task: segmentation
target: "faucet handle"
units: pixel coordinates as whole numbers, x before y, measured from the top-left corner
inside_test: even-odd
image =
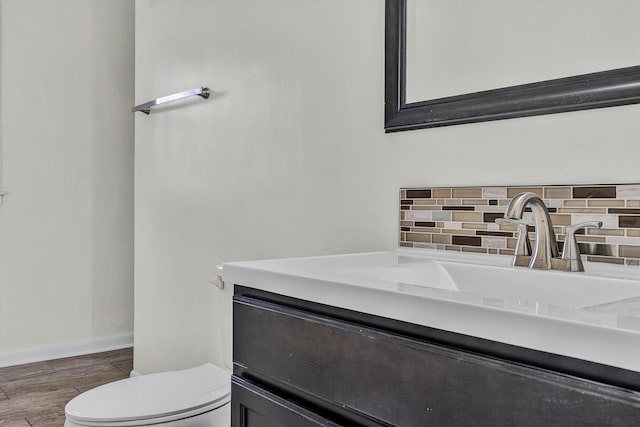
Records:
[[[498,224],[503,224],[511,225],[516,227],[518,232],[515,254],[515,256],[531,256],[531,244],[528,235],[528,223],[522,220],[507,218],[496,218],[495,221]]]
[[[603,223],[599,221],[589,221],[583,223],[567,226],[566,229],[564,244],[561,258],[564,260],[569,261],[571,271],[585,271],[581,260],[579,247],[576,238],[576,232],[581,229],[592,228],[602,228]]]

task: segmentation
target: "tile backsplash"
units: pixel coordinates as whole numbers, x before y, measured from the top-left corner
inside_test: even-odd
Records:
[[[507,205],[515,195],[526,191],[535,193],[543,199],[548,208],[561,250],[566,226],[588,221],[602,221],[602,229],[589,229],[581,231],[577,238],[586,261],[640,266],[640,184],[618,185],[517,186],[499,187],[445,187],[406,188],[400,189],[400,246],[498,254],[512,255],[516,244],[515,228],[509,225],[499,225],[494,222],[496,218],[503,217]],[[532,212],[527,208],[524,219],[533,224]],[[529,226],[529,238],[534,242],[533,226]]]

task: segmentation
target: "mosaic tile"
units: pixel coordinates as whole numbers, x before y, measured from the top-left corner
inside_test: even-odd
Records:
[[[485,212],[483,215],[483,222],[488,223],[495,223],[495,219],[504,217],[504,213],[495,213]]]
[[[407,189],[406,192],[406,197],[415,199],[416,198],[431,198],[431,190],[429,189],[425,189],[413,190]]]
[[[508,197],[507,194],[507,188],[505,187],[484,187],[482,190],[483,198],[494,199],[504,199]]]
[[[573,187],[573,198],[575,199],[604,198],[616,198],[616,186],[579,186],[577,187]]]
[[[441,233],[441,228],[429,227],[405,227],[403,228],[408,228],[408,230],[401,230],[404,231],[425,232],[432,233]]]
[[[452,197],[457,198],[482,198],[482,188],[452,188]]]
[[[623,258],[606,257],[588,256],[587,255],[586,260],[589,262],[601,262],[614,264],[623,265],[625,261]]]
[[[433,220],[438,221],[450,221],[452,213],[449,211],[442,211],[440,212],[434,211],[432,215]]]
[[[430,211],[410,211],[405,213],[404,218],[407,220],[416,220],[421,221],[425,220],[428,221],[432,219],[432,212]]]
[[[619,219],[619,227],[624,228],[640,228],[640,216],[620,216]]]
[[[440,207],[433,205],[420,205],[416,204],[416,205],[410,207],[411,210],[440,210]]]
[[[458,230],[463,228],[461,222],[453,221],[445,221],[444,223],[444,227],[445,229],[449,229]]]
[[[608,213],[612,214],[616,214],[616,213],[620,214],[624,214],[631,215],[636,214],[640,215],[640,209],[628,208],[609,208]]]
[[[507,192],[507,198],[510,199],[523,192],[530,192],[535,194],[542,198],[543,198],[543,188],[541,187],[508,187]]]
[[[556,225],[571,225],[572,223],[571,219],[571,215],[557,214],[550,214],[551,219],[553,224]]]
[[[576,240],[579,242],[598,242],[603,243],[607,241],[605,237],[595,236],[589,236],[576,234]],[[564,239],[564,235],[562,239],[563,241]]]
[[[617,194],[619,198],[624,199],[636,199],[640,198],[640,185],[632,185],[617,185]]]
[[[466,246],[462,246],[461,249],[464,252],[483,253],[487,253],[487,249],[486,248],[478,247]]]
[[[571,187],[548,187],[544,189],[543,195],[545,199],[567,199],[571,198]]]
[[[481,246],[482,244],[482,240],[480,237],[472,236],[468,236],[454,235],[452,238],[452,242],[454,245],[469,246]]]
[[[453,206],[443,206],[442,209],[444,211],[475,211],[477,207],[473,206],[462,206],[457,205]]]
[[[602,221],[602,229],[590,229],[578,232],[577,238],[586,261],[631,265],[640,265],[640,184],[623,184],[619,185],[508,186],[485,187],[411,188],[400,189],[400,246],[415,247],[428,247],[442,250],[465,251],[512,255],[516,242],[514,226],[495,224],[495,219],[502,218],[511,198],[522,192],[533,192],[543,199],[548,208],[560,248],[563,244],[565,229],[568,225],[591,221]],[[528,208],[523,217],[523,221],[533,224],[533,213]],[[529,239],[534,240],[534,226],[529,225]]]
[[[462,235],[475,235],[475,231],[473,230],[458,229],[448,228],[443,228],[442,231],[443,234]]]
[[[497,249],[506,248],[507,243],[507,239],[503,237],[492,237],[488,236],[486,237],[482,237],[482,246],[486,248],[490,248]]]
[[[431,221],[416,221],[414,225],[417,227],[435,227],[435,222]]]
[[[623,229],[607,229],[603,228],[599,229],[595,228],[589,228],[586,232],[590,235],[597,235],[618,236],[624,236],[625,234],[625,230]]]
[[[504,213],[505,207],[500,206],[484,205],[476,205],[475,207],[475,211],[482,212],[487,212],[500,213],[502,216]]]
[[[431,243],[431,234],[423,233],[415,233],[410,232],[406,233],[406,239],[407,241],[416,242],[424,242]]]
[[[634,258],[640,258],[640,246],[634,246],[620,245],[619,248],[619,256],[623,257]]]
[[[504,231],[516,231],[517,229],[517,227],[513,225],[509,224],[498,224],[498,229]],[[488,225],[490,225],[489,223]]]
[[[451,198],[452,190],[451,188],[435,188],[437,189],[433,189],[433,197],[436,198]]]
[[[418,199],[414,200],[414,202],[415,205],[437,205],[437,204],[436,200],[432,199]]]
[[[621,199],[590,199],[586,200],[587,206],[592,207],[625,207],[625,200]]]
[[[562,200],[558,199],[544,199],[544,204],[547,205],[548,208],[557,210],[557,209],[562,207]]]
[[[452,237],[451,235],[443,234],[434,234],[432,237],[433,243],[447,244],[451,244],[452,242]]]
[[[474,205],[476,206],[489,205],[489,200],[483,199],[463,199],[462,202],[463,205]]]
[[[488,228],[488,224],[484,223],[471,223],[463,222],[462,224],[462,228],[464,229],[468,229],[487,230]]]
[[[513,237],[514,233],[513,232],[509,232],[491,231],[478,230],[475,235],[486,236],[507,237]]]
[[[471,222],[483,222],[483,214],[480,212],[452,212],[452,221],[458,221],[462,222],[466,221]]]
[[[560,208],[558,213],[573,213],[594,214],[606,214],[607,212],[606,208]]]
[[[623,245],[629,245],[640,246],[640,237],[608,237],[607,240],[608,243],[611,243]]]

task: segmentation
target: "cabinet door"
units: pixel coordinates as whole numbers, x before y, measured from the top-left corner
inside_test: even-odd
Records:
[[[284,399],[234,375],[232,382],[232,427],[315,427],[319,426],[332,427],[337,425],[291,402]]]
[[[299,404],[320,409],[325,417],[335,421],[345,414],[353,414],[383,425],[408,427],[439,426],[583,426],[625,426],[640,425],[640,393],[613,387],[528,366],[436,345],[388,332],[293,308],[249,298],[236,298],[234,305],[234,372],[293,398]]]

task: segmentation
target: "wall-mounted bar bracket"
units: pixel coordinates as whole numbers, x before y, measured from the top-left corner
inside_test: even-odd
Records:
[[[131,109],[132,113],[139,111],[149,115],[152,107],[169,102],[178,100],[192,96],[199,96],[205,99],[208,99],[210,93],[209,88],[205,87],[195,88],[196,89],[189,90],[174,94],[163,97],[158,98],[136,106]]]

